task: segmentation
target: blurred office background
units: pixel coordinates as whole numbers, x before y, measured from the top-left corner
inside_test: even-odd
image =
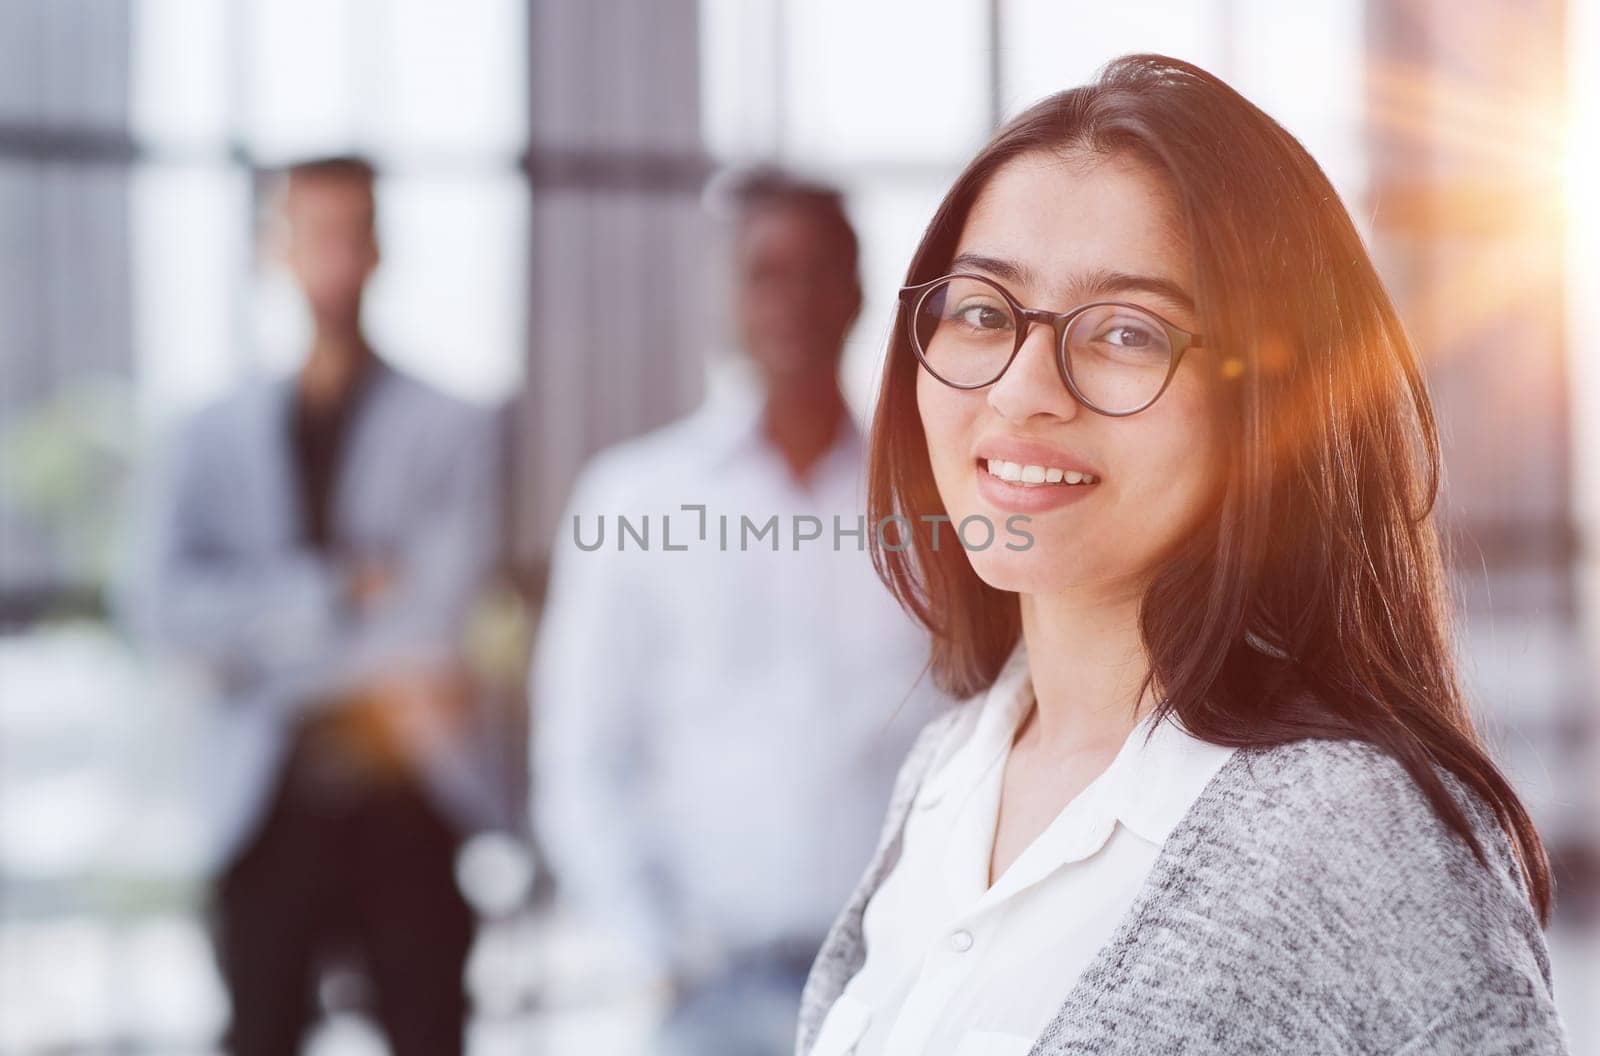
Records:
[[[1600,652],[1600,366],[1590,350],[1600,318],[1600,0],[1446,3],[1441,0],[1128,0],[1114,4],[1010,0],[0,0],[0,1053],[211,1053],[227,1011],[199,914],[195,713],[207,703],[195,686],[143,662],[106,622],[103,591],[123,533],[128,481],[158,434],[257,364],[293,369],[307,326],[290,282],[254,249],[267,171],[303,155],[359,149],[379,162],[382,263],[366,316],[378,349],[444,389],[503,408],[510,463],[503,587],[474,622],[482,668],[499,694],[509,796],[525,781],[521,679],[555,520],[576,470],[593,450],[681,415],[729,370],[718,244],[700,201],[706,177],[724,163],[775,159],[841,183],[863,238],[867,302],[845,359],[847,395],[864,418],[902,269],[943,188],[997,122],[1125,51],[1165,51],[1213,69],[1286,125],[1324,165],[1369,241],[1427,358],[1449,443],[1445,522],[1455,543],[1466,660],[1485,719],[1557,858],[1562,908],[1550,940],[1576,1051],[1599,1051],[1597,672]],[[516,838],[480,838],[461,855],[460,880],[485,920],[470,968],[476,1052],[634,1052],[651,1008],[608,983],[603,948],[544,910],[536,850]],[[314,1048],[334,1054],[384,1051],[361,1017],[360,989],[333,979],[323,997],[336,1014]]]

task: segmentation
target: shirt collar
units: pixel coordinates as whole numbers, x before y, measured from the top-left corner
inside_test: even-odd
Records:
[[[1136,725],[1108,771],[1106,810],[1127,828],[1150,843],[1160,846],[1184,817],[1204,787],[1235,749],[1202,741],[1180,727],[1177,717],[1169,715],[1158,723],[1148,714]]]
[[[1073,804],[1073,809],[1085,807],[1108,822],[1117,820],[1143,839],[1158,845],[1165,841],[1210,779],[1235,749],[1198,740],[1170,716],[1157,725],[1149,713],[1135,725],[1110,764]],[[1025,644],[1019,639],[982,703],[970,739],[931,780],[919,799],[928,807],[949,792],[971,790],[992,765],[1008,752],[1015,731],[1034,700]],[[1102,839],[1082,854],[1092,853],[1111,832],[1107,824]]]
[[[989,689],[983,692],[972,731],[966,742],[947,758],[947,763],[932,773],[917,798],[920,807],[930,808],[947,793],[957,788],[970,787],[982,771],[1006,749],[1019,720],[1032,699],[1032,689],[1025,644],[1019,639]]]

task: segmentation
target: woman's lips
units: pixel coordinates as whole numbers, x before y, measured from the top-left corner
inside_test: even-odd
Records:
[[[1009,511],[1021,513],[1041,513],[1083,500],[1100,487],[1099,479],[1091,476],[1087,479],[1093,482],[1067,483],[1065,473],[1061,481],[1033,483],[1005,480],[990,470],[990,460],[981,459],[974,462],[979,494],[993,505]],[[1028,477],[1038,477],[1037,472]]]

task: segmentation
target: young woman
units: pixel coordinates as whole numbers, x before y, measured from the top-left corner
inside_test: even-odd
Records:
[[[873,553],[882,577],[932,634],[935,676],[966,703],[928,725],[902,768],[875,858],[826,940],[806,985],[797,1046],[800,1055],[1565,1052],[1542,932],[1553,898],[1546,857],[1526,811],[1481,746],[1452,659],[1449,611],[1433,507],[1439,443],[1417,356],[1333,187],[1296,139],[1223,83],[1186,62],[1140,54],[1112,62],[1095,83],[1048,98],[1005,127],[962,173],[935,215],[912,261],[886,365],[872,440],[869,519],[890,527]]]

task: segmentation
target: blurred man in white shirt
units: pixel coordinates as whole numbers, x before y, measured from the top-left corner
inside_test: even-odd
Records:
[[[822,936],[872,852],[894,774],[917,729],[946,702],[923,677],[928,642],[876,578],[867,550],[865,504],[866,442],[839,389],[838,368],[844,339],[860,307],[856,238],[836,191],[761,172],[733,192],[736,323],[756,384],[716,396],[686,419],[603,452],[581,473],[561,522],[532,677],[535,709],[534,814],[562,889],[621,936],[669,997],[659,1051],[671,1053],[789,1053],[801,986]]]

